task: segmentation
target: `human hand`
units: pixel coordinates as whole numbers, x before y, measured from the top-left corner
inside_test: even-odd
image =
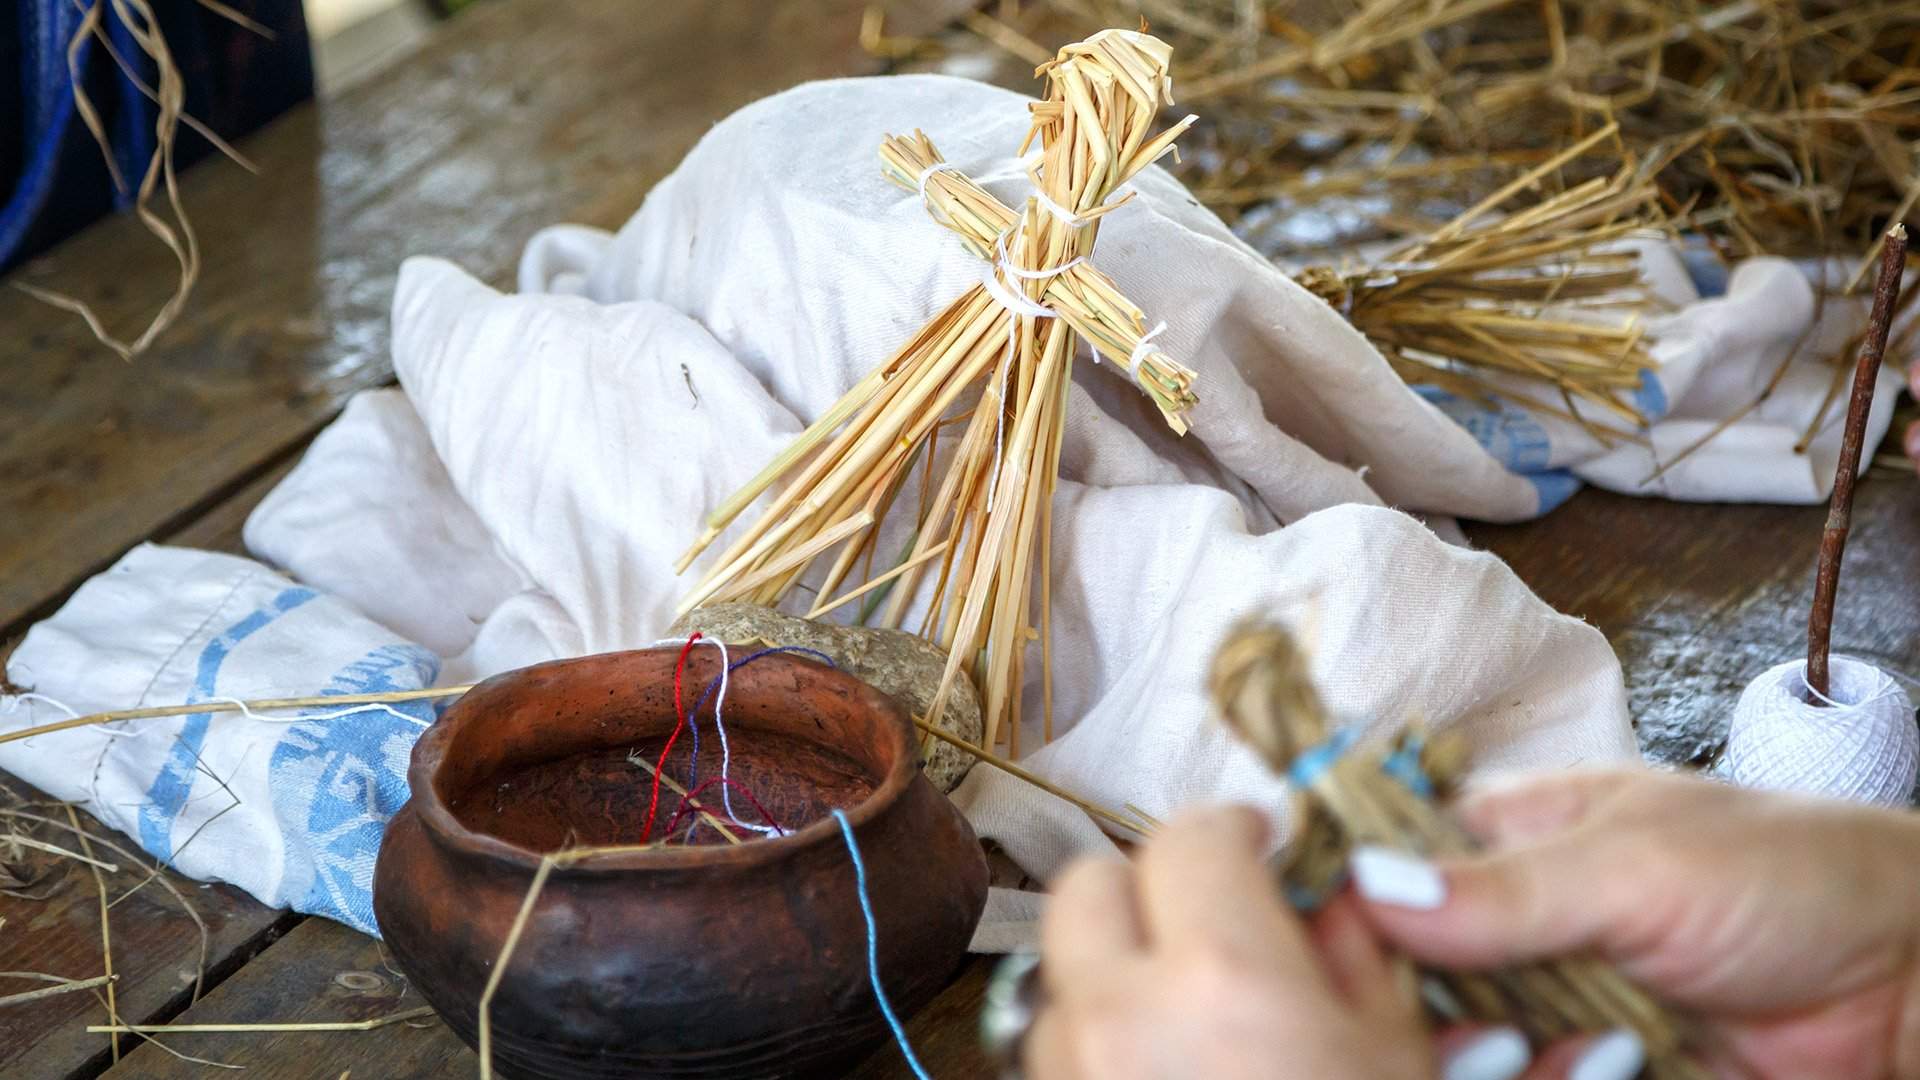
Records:
[[[1268,831],[1263,818],[1247,808],[1226,807],[1183,814],[1143,848],[1134,862],[1086,861],[1069,868],[1057,884],[1042,924],[1042,974],[1047,998],[1024,1045],[1025,1072],[1036,1080],[1153,1080],[1195,1077],[1274,1080],[1411,1080],[1435,1076],[1434,1049],[1421,1022],[1416,1001],[1365,925],[1356,899],[1342,895],[1305,924],[1281,901],[1274,876],[1264,859]],[[1451,1034],[1440,1046],[1451,1079],[1508,1080],[1525,1066],[1525,1046],[1513,1031]]]
[[[1352,866],[1369,922],[1400,949],[1432,965],[1465,969],[1496,967],[1576,952],[1595,952],[1662,999],[1692,1012],[1705,1026],[1708,1062],[1722,1076],[1803,1080],[1920,1076],[1920,818],[1841,803],[1798,799],[1647,771],[1555,775],[1470,796],[1458,808],[1463,821],[1489,848],[1485,854],[1432,866],[1394,855],[1360,854]],[[1559,1077],[1590,1044],[1554,1047],[1535,1066],[1540,1075]]]

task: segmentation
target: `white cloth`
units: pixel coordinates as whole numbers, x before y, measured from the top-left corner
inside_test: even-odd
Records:
[[[418,702],[295,723],[299,718],[340,712],[321,708],[263,714],[270,719],[209,712],[85,727],[0,744],[0,767],[62,800],[71,801],[136,840],[148,853],[187,876],[232,882],[267,903],[335,918],[373,933],[370,889],[376,848],[387,820],[407,799],[406,765],[412,744],[434,715],[431,703]],[[8,678],[81,713],[259,698],[386,692],[431,686],[441,666],[434,653],[394,635],[338,601],[239,557],[143,544],[83,586],[54,616],[34,626],[8,661]],[[67,713],[44,699],[0,698],[0,731],[62,720]]]

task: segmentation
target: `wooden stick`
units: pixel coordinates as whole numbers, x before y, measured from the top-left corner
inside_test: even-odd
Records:
[[[643,756],[636,753],[629,756],[628,761],[643,768],[651,775],[658,776],[660,782],[686,801],[689,792],[670,777],[657,771],[655,766],[645,760]],[[695,808],[695,812],[732,844],[738,845],[743,842],[741,838],[725,826],[724,822],[696,804],[692,804]]]
[[[415,1019],[435,1016],[432,1006],[422,1006],[377,1018],[360,1021],[260,1023],[198,1023],[139,1025],[90,1025],[85,1029],[90,1033],[253,1033],[276,1032],[364,1032]]]
[[[1897,223],[1886,233],[1867,336],[1858,358],[1828,516],[1819,551],[1813,606],[1809,620],[1806,678],[1811,704],[1822,706],[1829,692],[1829,656],[1833,614],[1843,553],[1849,529],[1855,482],[1863,446],[1865,429],[1890,328],[1893,307],[1899,291],[1907,245],[1905,225]]]

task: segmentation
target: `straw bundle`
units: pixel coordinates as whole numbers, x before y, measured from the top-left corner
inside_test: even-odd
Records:
[[[870,562],[882,522],[922,455],[926,474],[911,540],[898,565],[846,594],[813,607],[816,616],[883,584],[892,590],[883,624],[898,627],[923,575],[938,568],[922,632],[948,650],[947,665],[928,719],[937,718],[957,676],[971,675],[982,690],[987,748],[1004,728],[1017,753],[1021,688],[1028,642],[1038,637],[1050,734],[1050,517],[1072,361],[1081,339],[1131,377],[1178,432],[1194,402],[1191,371],[1151,349],[1142,312],[1090,263],[1102,216],[1125,200],[1106,201],[1126,180],[1167,152],[1190,118],[1155,136],[1155,119],[1171,98],[1168,46],[1144,33],[1106,31],[1066,48],[1037,72],[1048,80],[1047,97],[1034,105],[1027,145],[1037,136],[1043,152],[1030,174],[1039,193],[1016,214],[944,162],[925,135],[887,138],[880,152],[888,177],[925,195],[931,212],[989,263],[982,281],[949,304],[892,358],[865,377],[756,477],[709,516],[708,527],[678,563],[682,571],[761,495],[783,480],[786,485],[686,597],[680,610],[719,600],[776,605],[818,559],[836,552],[818,594],[833,597],[865,555]],[[961,426],[936,488],[941,433],[947,426]],[[947,414],[975,394],[978,404],[956,417]]]
[[[1422,240],[1402,246],[1365,270],[1343,272],[1327,266],[1308,267],[1294,278],[1350,318],[1408,383],[1428,383],[1484,402],[1498,392],[1537,409],[1582,421],[1605,442],[1608,433],[1579,412],[1577,397],[1638,428],[1649,420],[1620,396],[1637,388],[1653,361],[1645,346],[1637,313],[1648,302],[1635,255],[1621,243],[1651,225],[1657,193],[1644,170],[1627,161],[1610,177],[1596,177],[1496,217],[1493,213],[1601,143],[1618,137],[1611,124],[1512,181]],[[1515,390],[1513,378],[1538,382],[1560,402],[1529,399]]]
[[[1215,658],[1211,676],[1212,694],[1226,722],[1276,770],[1296,781],[1296,831],[1281,868],[1282,882],[1294,903],[1310,906],[1338,889],[1350,849],[1357,844],[1382,845],[1431,857],[1469,852],[1474,846],[1470,837],[1435,805],[1434,798],[1448,796],[1461,764],[1456,748],[1442,740],[1424,741],[1419,732],[1404,728],[1383,746],[1355,745],[1331,724],[1309,677],[1304,656],[1290,634],[1275,625],[1252,625],[1232,633]],[[1608,966],[1595,959],[1575,957],[1484,973],[1418,971],[1421,996],[1435,1022],[1512,1025],[1539,1044],[1577,1034],[1629,1028],[1639,1034],[1648,1055],[1645,1075],[1653,1080],[1705,1080],[1710,1074],[1684,1054],[1691,1034],[1682,1022]]]

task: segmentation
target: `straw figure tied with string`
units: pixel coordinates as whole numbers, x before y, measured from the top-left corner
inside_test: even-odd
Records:
[[[879,152],[889,180],[922,194],[932,215],[984,259],[982,281],[951,302],[894,356],[860,381],[763,471],[709,516],[708,527],[677,565],[682,573],[743,511],[778,481],[787,481],[760,519],[738,537],[681,604],[681,613],[713,601],[778,604],[817,559],[837,551],[809,617],[817,617],[873,589],[891,589],[883,625],[897,628],[924,574],[937,575],[922,632],[948,650],[948,662],[927,720],[937,720],[957,675],[968,673],[983,690],[985,745],[992,748],[1003,730],[1018,753],[1019,703],[1028,641],[1040,639],[1046,735],[1051,736],[1049,535],[1068,387],[1081,340],[1139,386],[1178,433],[1194,403],[1193,372],[1154,349],[1144,316],[1091,261],[1102,218],[1129,198],[1108,199],[1135,174],[1167,153],[1192,116],[1155,136],[1154,119],[1171,98],[1168,45],[1144,33],[1109,29],[1064,50],[1037,71],[1049,82],[1046,99],[1032,105],[1032,127],[1021,152],[1038,136],[1042,155],[1029,172],[1036,191],[1016,213],[943,160],[925,135],[887,138]],[[926,478],[911,540],[898,566],[835,598],[862,556],[871,563],[883,519],[923,454]],[[941,431],[961,425],[958,443],[937,486],[932,482]],[[949,418],[949,410],[977,391],[972,412]]]
[[[1363,738],[1359,728],[1337,725],[1326,713],[1308,672],[1305,656],[1291,634],[1275,625],[1248,625],[1234,632],[1217,653],[1211,673],[1212,695],[1226,723],[1277,772],[1289,778],[1296,790],[1293,836],[1280,864],[1280,877],[1291,904],[1309,910],[1341,887],[1350,850],[1362,844],[1404,850],[1426,858],[1472,851],[1475,842],[1434,801],[1448,796],[1463,763],[1446,739],[1426,740],[1416,728],[1404,728],[1384,743]],[[1441,1023],[1478,1023],[1516,1027],[1538,1046],[1572,1035],[1630,1029],[1638,1035],[1647,1055],[1644,1075],[1652,1080],[1703,1080],[1711,1074],[1687,1057],[1688,1027],[1608,965],[1591,958],[1571,957],[1482,973],[1418,970],[1402,959],[1407,986],[1417,988],[1431,1018]]]

